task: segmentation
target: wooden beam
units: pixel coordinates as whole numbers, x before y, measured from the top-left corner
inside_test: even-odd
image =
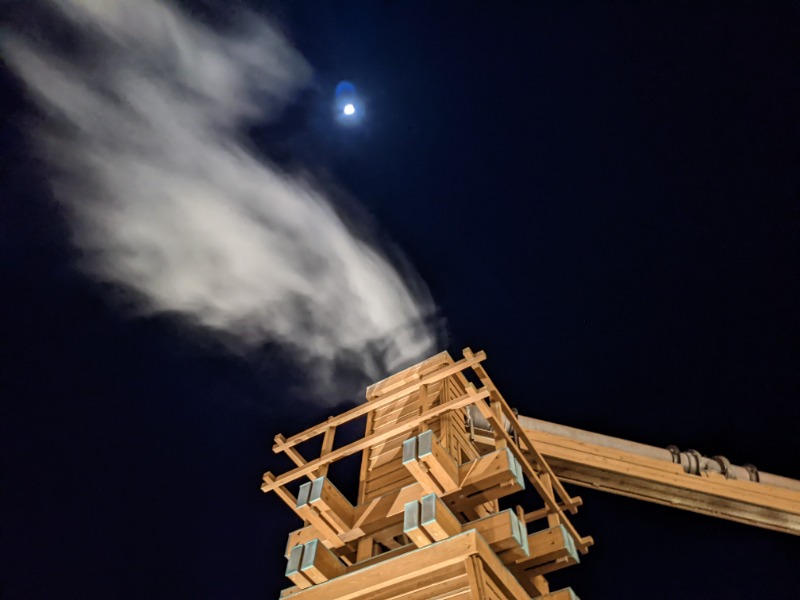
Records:
[[[434,407],[415,418],[399,423],[392,427],[372,434],[336,450],[327,455],[311,461],[286,473],[270,483],[265,480],[261,488],[263,492],[268,492],[315,471],[319,466],[332,463],[367,448],[373,444],[389,438],[395,435],[400,431],[414,427],[447,411],[452,410],[475,403],[489,395],[488,389],[476,392],[473,388],[465,395]]]
[[[433,543],[434,541],[430,534],[421,527],[420,520],[421,507],[419,500],[414,500],[405,504],[404,508],[403,533],[419,548],[427,546]]]
[[[358,564],[372,557],[374,549],[374,540],[372,536],[363,536],[358,542],[356,560]]]
[[[469,497],[461,499],[462,495],[473,495],[489,487],[496,486],[503,482],[516,481],[517,477],[509,462],[515,460],[507,449],[482,456],[459,467],[460,488],[452,494],[443,496],[442,500],[454,513],[459,512],[470,502],[484,502],[483,497],[472,501]],[[426,492],[418,482],[356,506],[353,529],[341,535],[341,539],[348,542],[353,541],[362,535],[375,532],[401,519],[405,504],[422,497]],[[498,494],[510,493],[523,487],[506,485]]]
[[[423,488],[428,493],[443,493],[444,491],[432,476],[427,466],[418,460],[418,437],[415,436],[403,442],[402,449],[402,463],[405,468]]]
[[[290,550],[287,557],[287,566],[285,572],[285,576],[291,580],[299,589],[305,589],[312,586],[315,583],[309,579],[307,575],[300,570],[304,545],[295,545]]]
[[[454,492],[459,486],[458,475],[458,466],[455,461],[443,447],[430,429],[418,434],[417,456],[426,466],[444,493]]]
[[[297,500],[294,495],[282,486],[279,485],[271,488],[292,510],[296,512]],[[274,484],[276,480],[275,476],[270,471],[263,473],[262,479],[265,484]]]
[[[308,501],[310,505],[318,511],[333,528],[339,533],[349,530],[352,526],[354,510],[353,506],[327,477],[319,477],[313,481]]]
[[[575,562],[579,562],[579,557],[573,539],[562,525],[558,525],[528,535],[529,557],[517,561],[517,565],[525,569],[535,566],[555,561],[568,556],[572,558]]]
[[[515,512],[509,509],[500,512],[463,525],[463,531],[474,529],[479,532],[492,549],[501,559],[504,563],[513,562],[517,560],[527,558],[529,554],[527,533],[523,528]]]
[[[296,448],[288,447],[285,450],[286,455],[294,462],[296,466],[304,466],[308,462]],[[281,434],[277,434],[274,439],[276,443],[285,443],[285,437]],[[312,480],[319,476],[316,470],[307,474],[308,478]]]
[[[319,584],[344,574],[346,567],[332,552],[323,546],[319,539],[315,539],[304,544],[302,560],[300,570],[307,578],[315,584]]]
[[[408,385],[387,395],[361,405],[293,436],[273,446],[273,451],[277,453],[285,449],[312,438],[324,432],[327,427],[337,426],[376,410],[387,406],[422,385],[426,385],[436,382],[485,360],[486,356],[484,352],[478,352],[468,359],[462,359],[450,366],[423,377],[417,382]]]
[[[529,431],[530,436],[560,478],[570,483],[712,516],[800,536],[800,492],[748,481],[685,474],[680,466],[667,461],[660,461],[621,450],[569,439],[553,434]]]
[[[367,567],[348,572],[337,578],[301,591],[290,596],[299,600],[347,600],[366,599],[380,591],[392,589],[406,582],[415,580],[437,571],[441,571],[452,565],[463,564],[466,559],[477,552],[478,536],[475,532],[469,532],[430,546],[374,563]]]
[[[340,532],[335,525],[320,512],[318,508],[309,504],[309,500],[312,484],[312,482],[305,482],[300,488],[295,508],[295,512],[305,521],[311,524],[325,541],[328,546],[338,547],[342,547],[346,544],[339,537]]]
[[[336,430],[336,426],[331,426],[325,430],[321,449],[320,456],[324,456],[328,454],[332,451],[333,447]],[[328,473],[329,464],[321,466],[317,471],[318,476],[326,476]]]
[[[427,534],[435,541],[440,541],[452,536],[459,534],[462,530],[460,522],[452,513],[437,495],[433,494],[427,494],[420,499],[420,525]]]
[[[549,507],[545,507],[540,509],[526,513],[524,515],[524,523],[530,523],[535,521],[547,517],[550,513],[551,515]],[[576,502],[578,506],[582,506],[583,502],[582,498],[578,496],[573,496],[572,499]],[[559,503],[559,508],[565,509],[564,503]]]
[[[435,355],[388,377],[382,380],[368,386],[365,392],[365,397],[369,400],[379,397],[404,386],[411,382],[420,380],[425,376],[443,367],[455,363],[452,357],[447,351],[443,351]]]
[[[470,556],[466,562],[466,567],[471,590],[470,600],[487,600],[486,591],[483,575],[483,566],[480,560],[477,556]]]

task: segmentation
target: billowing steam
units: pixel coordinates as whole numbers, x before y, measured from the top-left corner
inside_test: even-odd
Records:
[[[76,244],[85,258],[82,267],[93,276],[129,290],[141,313],[178,312],[216,333],[237,350],[253,350],[268,342],[288,346],[323,386],[342,364],[373,379],[431,351],[436,338],[425,323],[433,311],[429,296],[418,280],[409,284],[376,248],[355,235],[318,189],[309,182],[283,173],[253,152],[238,130],[245,121],[270,119],[310,77],[310,67],[273,26],[249,17],[245,31],[221,34],[193,21],[174,7],[152,0],[50,0],[70,34],[58,42],[26,36],[4,37],[2,53],[39,103],[46,120],[36,136],[53,171],[52,183],[57,199],[65,206]]]

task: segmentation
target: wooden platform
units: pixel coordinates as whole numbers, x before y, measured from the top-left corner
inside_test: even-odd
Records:
[[[276,492],[298,516],[304,525],[290,535],[286,549],[288,587],[281,596],[296,599],[366,599],[370,600],[456,598],[516,599],[536,597],[576,598],[570,589],[552,593],[544,574],[575,564],[593,541],[578,534],[568,515],[576,513],[581,500],[569,496],[539,451],[529,439],[481,364],[486,354],[465,349],[463,358],[456,361],[445,351],[368,388],[365,404],[291,437],[276,436],[273,450],[289,457],[297,467],[278,477],[265,472],[262,490]],[[357,496],[349,500],[327,476],[329,464],[355,454],[361,455],[360,483]],[[336,449],[336,428],[357,419],[364,421],[364,437]],[[476,441],[467,408],[473,406],[492,426],[489,438]],[[321,436],[321,450],[316,458],[306,459],[302,445]],[[538,497],[531,508],[523,508],[518,502],[529,502]]]

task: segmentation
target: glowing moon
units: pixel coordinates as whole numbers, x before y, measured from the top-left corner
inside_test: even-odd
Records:
[[[333,115],[336,122],[343,126],[350,127],[359,125],[365,117],[365,105],[363,101],[359,96],[354,85],[347,81],[342,81],[337,84],[333,103],[331,107],[333,111]]]

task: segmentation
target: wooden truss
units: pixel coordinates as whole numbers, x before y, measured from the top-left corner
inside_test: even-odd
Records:
[[[582,501],[569,495],[541,453],[532,442],[482,366],[486,353],[466,350],[457,362],[446,351],[367,388],[367,402],[292,437],[276,436],[273,450],[289,457],[297,467],[281,476],[264,473],[262,491],[277,493],[305,524],[288,536],[286,575],[294,585],[284,590],[281,596],[295,600],[325,599],[386,600],[397,598],[426,600],[450,598],[527,599],[533,596],[558,600],[576,598],[570,588],[551,593],[545,574],[576,563],[594,541],[578,534],[568,515],[575,514]],[[329,464],[360,453],[362,458],[357,502],[351,503],[328,477]],[[333,447],[337,428],[360,418],[366,421],[364,437],[338,448]],[[499,504],[530,485],[539,500],[528,510],[516,505],[502,510]],[[470,426],[470,411],[477,411],[492,428],[479,442]],[[298,447],[321,436],[319,457],[307,460]]]

